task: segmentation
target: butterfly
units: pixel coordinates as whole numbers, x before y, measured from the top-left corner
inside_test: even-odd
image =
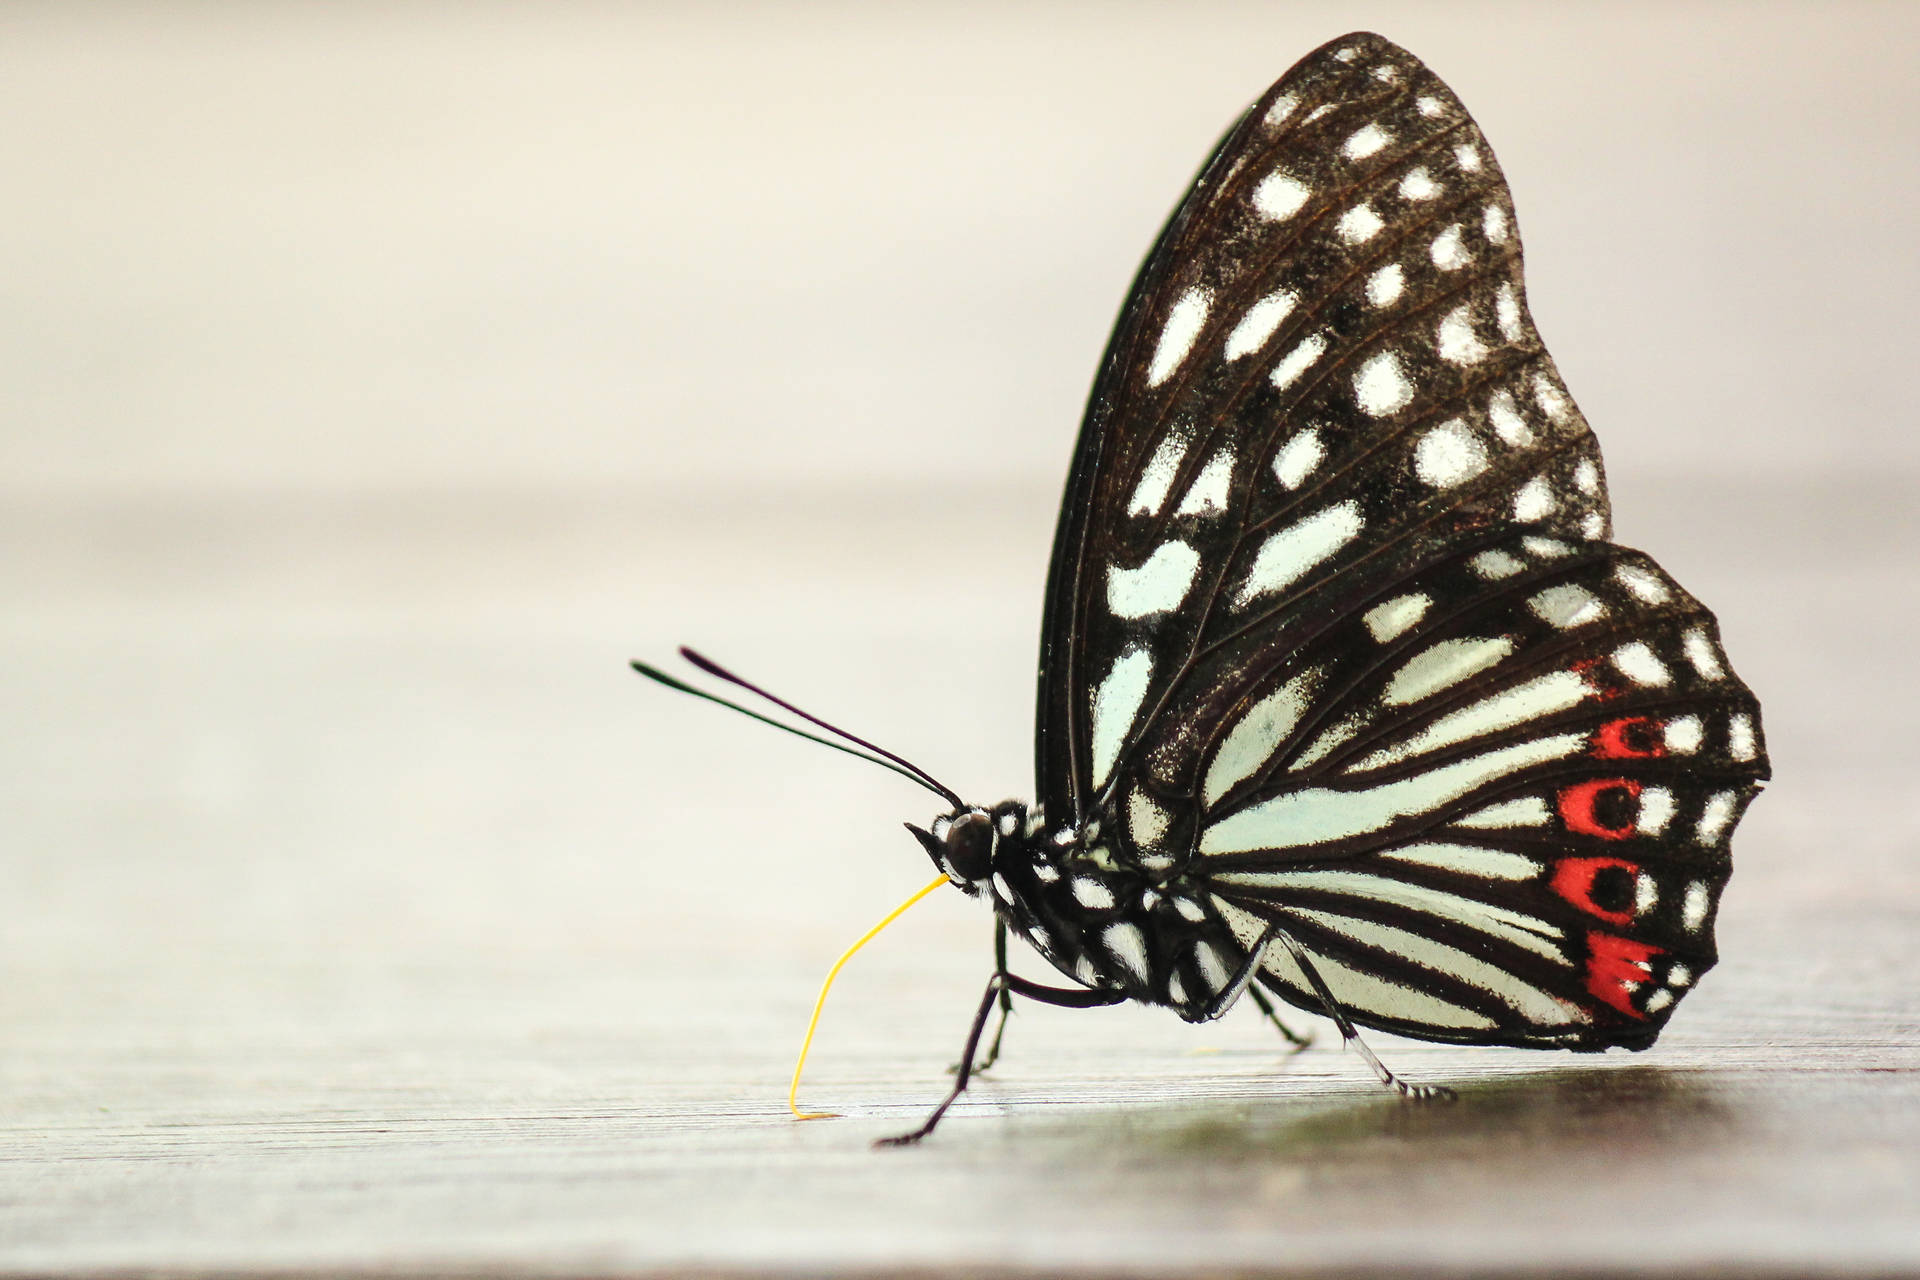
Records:
[[[950,1095],[903,1143],[928,1135],[967,1085],[996,1003],[1002,1019],[982,1068],[996,1056],[1012,995],[1078,1008],[1137,1001],[1204,1023],[1248,996],[1291,1037],[1266,994],[1331,1019],[1386,1083],[1415,1099],[1447,1093],[1401,1082],[1359,1040],[1358,1026],[1432,1041],[1579,1050],[1646,1049],[1716,957],[1713,928],[1735,824],[1769,773],[1756,698],[1729,668],[1712,614],[1646,555],[1614,543],[1600,451],[1528,315],[1512,199],[1488,143],[1455,95],[1420,61],[1380,36],[1356,32],[1308,54],[1244,113],[1209,158],[1133,282],[1092,392],[1065,489],[1045,599],[1036,718],[1037,800],[974,806],[896,755],[834,729],[945,797],[952,808],[914,834],[947,883],[993,906],[997,965],[974,1017]],[[1009,931],[1071,981],[1047,986],[1008,971]]]

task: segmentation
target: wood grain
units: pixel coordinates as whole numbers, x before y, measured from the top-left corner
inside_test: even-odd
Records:
[[[846,1118],[795,1125],[781,1096],[815,981],[841,945],[926,876],[898,821],[928,817],[927,798],[896,779],[641,684],[622,662],[685,638],[897,748],[981,798],[1025,791],[1030,660],[1050,504],[1045,492],[982,491],[931,514],[914,500],[763,504],[745,525],[670,495],[12,506],[0,515],[0,588],[35,605],[4,618],[5,938],[0,940],[0,1270],[8,1274],[586,1274],[1269,1275],[1908,1274],[1920,1267],[1920,912],[1904,683],[1914,517],[1897,483],[1628,489],[1621,524],[1719,609],[1732,655],[1765,702],[1778,779],[1743,827],[1720,933],[1724,960],[1651,1053],[1587,1058],[1374,1041],[1396,1069],[1461,1089],[1456,1106],[1400,1106],[1329,1043],[1289,1056],[1248,1013],[1196,1031],[1151,1010],[1020,1012],[1003,1063],[923,1149],[875,1153],[870,1139],[912,1125],[937,1096],[988,962],[987,921],[957,897],[937,894],[860,958],[830,1008],[803,1097]]]

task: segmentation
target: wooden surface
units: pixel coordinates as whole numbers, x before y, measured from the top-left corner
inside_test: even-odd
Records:
[[[1621,521],[1720,608],[1730,651],[1765,702],[1778,779],[1743,827],[1721,925],[1723,960],[1653,1052],[1592,1058],[1374,1041],[1396,1068],[1461,1089],[1455,1106],[1413,1110],[1380,1093],[1353,1058],[1325,1045],[1287,1057],[1248,1013],[1196,1030],[1154,1011],[1021,1011],[1004,1062],[923,1149],[876,1153],[868,1141],[914,1123],[938,1094],[989,961],[987,920],[954,894],[927,902],[855,963],[829,1011],[804,1096],[847,1118],[797,1125],[783,1111],[784,1078],[818,977],[839,947],[928,874],[898,821],[928,817],[926,798],[899,780],[645,685],[621,669],[629,649],[691,638],[984,797],[1025,790],[1028,668],[1049,496],[984,492],[937,519],[912,504],[761,508],[744,528],[687,506],[592,499],[9,511],[2,527],[9,597],[37,604],[6,619],[4,1055],[0,1057],[0,1270],[581,1274],[892,1272],[1039,1274],[1859,1274],[1920,1269],[1920,946],[1902,633],[1914,520],[1905,492],[1889,484],[1728,492],[1626,483]],[[695,584],[670,547],[702,548]]]
[[[0,852],[0,1273],[308,1275],[1778,1275],[1920,1274],[1920,810],[1915,809],[1916,449],[1920,7],[1888,4],[886,3],[799,5],[4,5],[0,26]],[[989,965],[989,926],[975,904],[936,894],[850,968],[824,1023],[804,1097],[847,1118],[793,1124],[785,1080],[820,976],[841,948],[930,874],[899,822],[928,820],[931,798],[894,777],[643,684],[624,665],[689,640],[988,800],[1031,792],[1032,675],[1046,553],[1072,433],[1098,351],[1137,259],[1221,127],[1300,54],[1349,28],[1373,27],[1426,59],[1474,110],[1514,186],[1535,318],[1605,447],[1620,529],[1720,612],[1730,655],[1763,701],[1777,778],[1740,829],[1715,970],[1651,1053],[1594,1058],[1374,1042],[1408,1076],[1460,1088],[1457,1106],[1407,1110],[1328,1044],[1292,1057],[1245,1011],[1198,1030],[1150,1010],[1020,1012],[1003,1063],[922,1150],[873,1152],[938,1098]]]

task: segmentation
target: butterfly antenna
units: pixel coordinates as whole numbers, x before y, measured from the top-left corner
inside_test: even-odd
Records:
[[[639,660],[629,663],[636,672],[664,686],[728,708],[755,720],[794,735],[881,766],[908,778],[945,799],[956,809],[966,807],[957,794],[905,759],[812,715],[721,667],[691,650],[682,647],[681,654],[699,669],[750,691],[772,703],[866,750],[857,750],[842,743],[806,731],[755,711],[741,704],[696,687]]]
[[[956,792],[941,783],[925,770],[902,757],[805,711],[723,667],[688,647],[682,646],[679,651],[683,658],[704,672],[738,686],[819,727],[909,771],[931,790],[945,798],[956,808],[966,807]]]

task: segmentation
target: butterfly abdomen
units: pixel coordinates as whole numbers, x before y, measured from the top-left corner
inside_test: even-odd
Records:
[[[1209,902],[1204,886],[1191,874],[1156,872],[1118,863],[1109,848],[1096,842],[1083,848],[1068,832],[1002,844],[991,884],[995,909],[1060,971],[1084,985],[1122,992],[1132,1000],[1171,1007],[1190,1022],[1216,1016],[1232,1001],[1224,1000],[1245,960],[1245,951]]]

